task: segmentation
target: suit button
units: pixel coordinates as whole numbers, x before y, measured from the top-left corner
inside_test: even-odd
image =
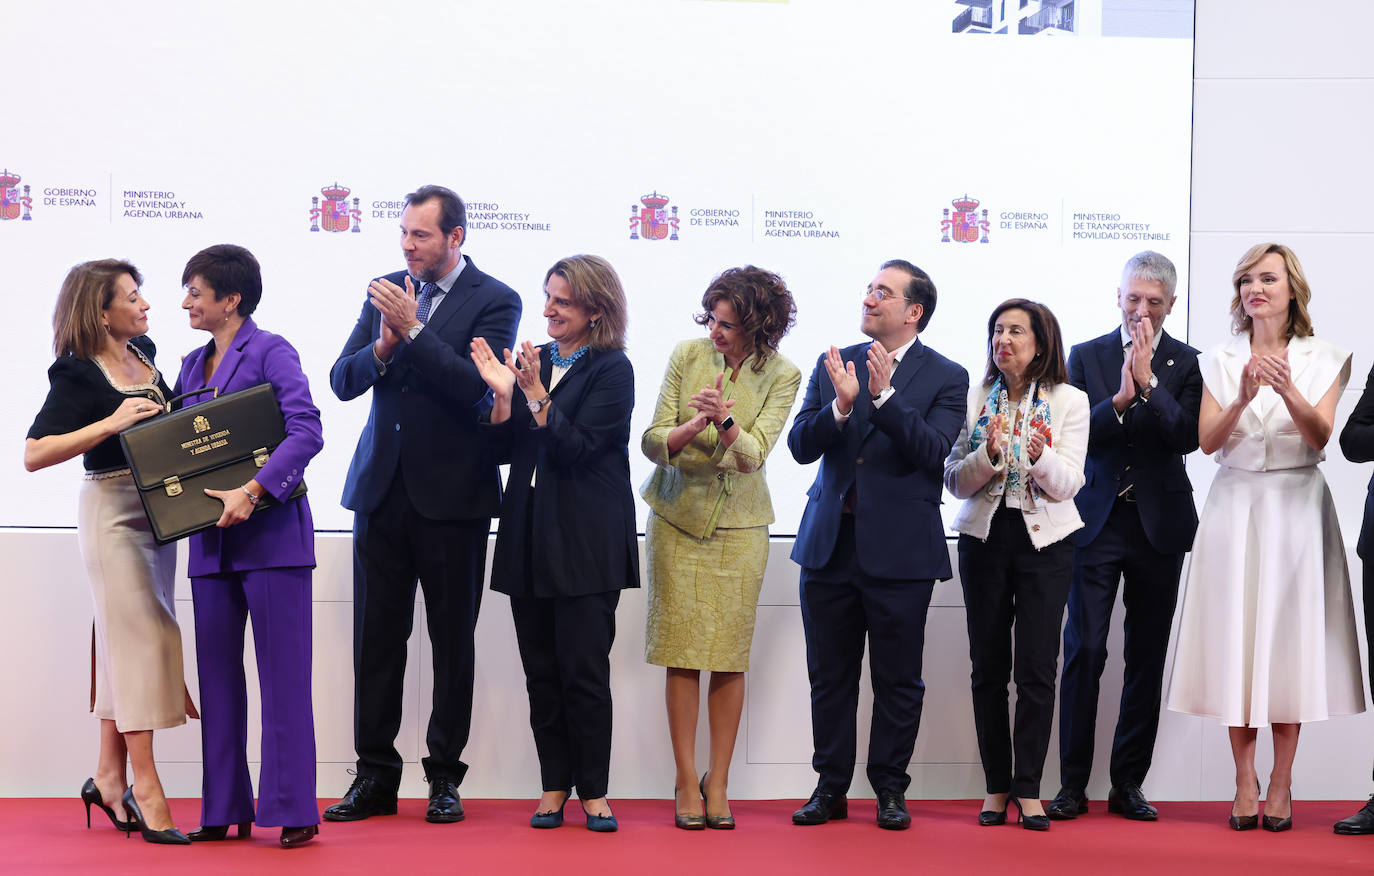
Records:
[[[408,391],[408,387],[404,385],[401,389],[401,392],[404,393]]]
[[[399,423],[395,423],[395,431],[400,431],[401,427]]]
[[[864,463],[864,459],[862,457],[858,457],[856,460],[856,464],[861,465]]]
[[[723,481],[725,478],[725,474],[722,470],[716,474],[717,479]]]
[[[1039,524],[1033,524],[1032,529],[1033,531],[1038,532],[1041,528]]]

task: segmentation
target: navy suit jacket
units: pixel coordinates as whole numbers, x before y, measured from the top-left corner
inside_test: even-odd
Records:
[[[860,390],[849,419],[843,426],[837,425],[830,407],[836,395],[822,355],[813,370],[801,408],[788,435],[789,450],[801,465],[821,460],[790,557],[804,568],[823,568],[832,557],[839,532],[844,498],[851,485],[856,487],[855,527],[858,565],[867,574],[878,578],[943,580],[953,577],[940,512],[945,461],[965,419],[969,381],[967,370],[922,344],[918,337],[893,374],[894,393],[880,408],[873,409],[868,391],[867,342],[843,349],[842,359],[855,364]]]
[[[574,363],[552,391],[546,426],[537,429],[522,393],[516,388],[511,419],[484,429],[498,462],[511,464],[506,495],[502,507],[491,577],[491,589],[515,596],[557,597],[589,595],[640,586],[636,518],[629,471],[628,446],[634,397],[634,371],[624,351],[591,351]],[[542,384],[548,387],[553,367],[545,354],[541,368]],[[531,475],[537,472],[535,487],[530,488]]]
[[[1340,444],[1343,454],[1352,462],[1361,463],[1374,460],[1374,369],[1370,370],[1365,389],[1349,419],[1340,434]],[[1369,560],[1374,543],[1374,479],[1371,479],[1366,498],[1365,509],[1357,547],[1357,553],[1363,560]]]
[[[378,370],[371,347],[380,334],[381,314],[366,300],[354,329],[330,373],[331,387],[338,398],[347,402],[372,388],[371,410],[348,471],[341,504],[358,513],[370,513],[380,505],[399,468],[408,497],[420,515],[435,520],[489,519],[499,513],[500,485],[497,467],[479,450],[478,417],[491,406],[487,387],[470,360],[470,343],[474,337],[484,337],[495,351],[513,347],[521,310],[521,299],[511,288],[483,273],[470,260],[414,341],[401,347],[383,374]],[[405,271],[389,274],[385,278],[403,287]]]
[[[228,528],[214,528],[190,536],[188,574],[193,577],[225,572],[316,565],[313,521],[307,496],[286,502],[304,476],[306,467],[323,446],[321,416],[313,402],[297,351],[281,336],[259,329],[251,318],[242,324],[207,384],[203,366],[214,342],[193,351],[184,359],[174,392],[180,394],[215,385],[222,395],[269,382],[283,414],[286,436],[255,477],[263,489],[283,504],[255,512],[248,520]],[[182,408],[212,399],[209,393],[183,401]]]
[[[1126,468],[1130,466],[1139,513],[1147,539],[1157,551],[1182,554],[1191,549],[1198,519],[1183,457],[1198,448],[1198,420],[1203,388],[1197,350],[1164,333],[1150,363],[1158,382],[1149,399],[1125,411],[1124,422],[1118,421],[1111,398],[1120,387],[1123,356],[1120,328],[1072,348],[1068,360],[1069,382],[1087,394],[1091,408],[1084,486],[1074,498],[1085,526],[1073,536],[1077,547],[1087,547],[1099,534],[1117,498]]]

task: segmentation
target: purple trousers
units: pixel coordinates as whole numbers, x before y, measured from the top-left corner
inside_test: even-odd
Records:
[[[316,791],[316,759],[311,686],[312,637],[311,567],[266,569],[191,578],[202,717],[203,793],[201,825],[209,826],[254,822],[262,826],[300,827],[320,823]],[[257,814],[247,759],[247,694],[243,659],[245,622],[251,616],[261,695],[261,765]]]

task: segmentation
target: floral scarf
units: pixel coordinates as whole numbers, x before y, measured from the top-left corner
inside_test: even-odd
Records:
[[[988,497],[1010,496],[1017,499],[1022,508],[1033,509],[1040,498],[1039,488],[1027,474],[1032,465],[1028,456],[1029,432],[1023,425],[1029,423],[1030,429],[1042,433],[1047,447],[1051,445],[1051,413],[1047,399],[1039,381],[1033,381],[1023,396],[1015,417],[1010,416],[1010,401],[1004,380],[1000,375],[992,386],[969,438],[969,453],[978,450],[985,441],[990,420],[999,414],[1003,414],[1003,433],[1000,442],[1009,463],[998,479],[988,485]]]

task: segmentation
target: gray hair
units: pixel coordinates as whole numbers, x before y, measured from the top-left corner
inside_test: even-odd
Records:
[[[1154,251],[1148,250],[1136,254],[1129,259],[1123,269],[1120,288],[1125,289],[1132,278],[1137,278],[1150,282],[1158,282],[1162,284],[1167,295],[1172,299],[1176,295],[1177,273],[1174,265],[1166,256]]]

